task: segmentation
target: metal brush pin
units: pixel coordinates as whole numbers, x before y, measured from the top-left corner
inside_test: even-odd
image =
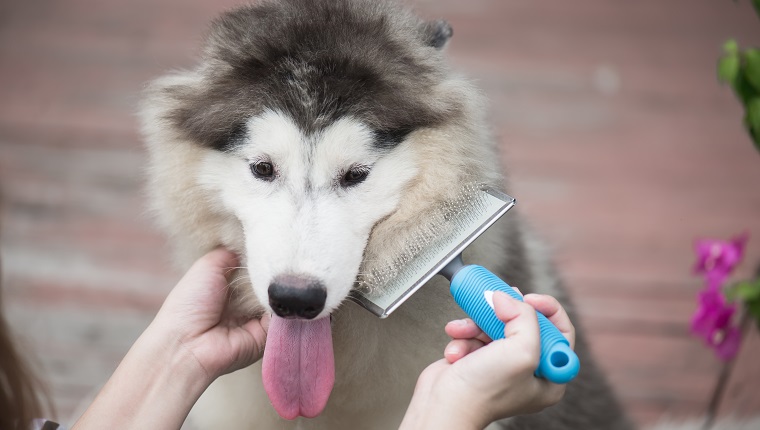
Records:
[[[366,309],[384,319],[434,276],[439,273],[451,281],[451,292],[456,302],[492,340],[504,338],[504,323],[496,317],[491,298],[494,291],[502,291],[522,302],[522,297],[510,286],[482,266],[463,264],[461,252],[515,205],[515,199],[498,191],[473,184],[464,187],[459,194],[443,203],[429,213],[404,250],[386,264],[374,267],[361,276],[351,298]],[[578,356],[569,348],[569,343],[554,325],[541,313],[537,312],[541,342],[541,356],[535,374],[555,383],[567,383],[577,375],[580,367]]]

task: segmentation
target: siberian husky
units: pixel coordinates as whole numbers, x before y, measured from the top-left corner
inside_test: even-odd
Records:
[[[282,419],[262,387],[271,375],[258,364],[218,379],[202,397],[189,419],[199,429],[390,429],[399,426],[420,371],[440,357],[447,340],[443,328],[447,321],[464,316],[453,302],[443,279],[431,281],[385,321],[346,300],[359,275],[404,249],[425,211],[455,194],[464,183],[477,182],[505,188],[495,145],[484,120],[484,99],[471,83],[448,67],[443,50],[453,31],[444,20],[422,21],[399,4],[364,0],[286,0],[262,2],[230,11],[213,22],[198,67],[159,78],[149,86],[140,115],[149,153],[149,193],[159,222],[171,238],[182,266],[221,244],[240,254],[245,267],[233,284],[238,312],[249,314],[271,312],[285,318],[270,333],[267,346],[283,358],[306,346],[320,355],[308,364],[317,373],[334,359],[334,386],[324,409],[319,405],[292,405],[276,395],[271,400],[279,410],[315,418]],[[572,311],[544,252],[515,212],[508,215],[472,245],[465,260],[483,265],[523,291],[554,294]],[[560,403],[538,414],[513,418],[496,425],[511,429],[626,429],[630,426],[592,360],[580,331],[576,347],[583,369]],[[332,375],[325,375],[326,383],[300,395],[325,397]],[[295,321],[313,335],[307,340],[288,329]],[[295,374],[307,370],[286,368]]]

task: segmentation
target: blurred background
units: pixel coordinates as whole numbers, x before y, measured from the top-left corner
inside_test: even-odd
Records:
[[[760,158],[742,127],[742,110],[729,88],[718,84],[714,67],[724,40],[734,37],[744,46],[760,43],[760,23],[747,1],[707,0],[572,1],[428,0],[411,3],[424,17],[448,19],[456,33],[447,49],[454,67],[474,78],[490,99],[492,127],[500,142],[510,182],[508,190],[555,251],[556,261],[581,313],[579,324],[587,330],[595,353],[630,415],[642,427],[664,418],[700,418],[706,414],[724,365],[688,329],[702,282],[692,274],[696,237],[728,238],[749,231],[748,252],[736,278],[748,277],[760,261]],[[139,0],[30,0],[0,3],[0,249],[4,311],[50,387],[59,420],[67,422],[79,402],[107,379],[125,352],[147,325],[180,274],[170,265],[165,240],[145,213],[143,190],[144,153],[134,114],[144,83],[172,68],[192,67],[209,20],[237,1]],[[760,340],[755,329],[749,331],[717,404],[719,415],[760,416]]]

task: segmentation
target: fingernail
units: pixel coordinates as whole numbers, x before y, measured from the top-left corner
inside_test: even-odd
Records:
[[[458,326],[466,326],[467,324],[467,322],[466,321],[462,319],[457,319],[459,320],[453,320],[448,323],[451,324]]]
[[[460,348],[456,346],[452,345],[450,345],[445,348],[444,355],[458,355],[460,352]]]
[[[505,311],[512,312],[516,309],[517,309],[517,304],[518,300],[512,297],[505,293],[500,292],[500,296],[504,298],[502,306],[501,306]]]

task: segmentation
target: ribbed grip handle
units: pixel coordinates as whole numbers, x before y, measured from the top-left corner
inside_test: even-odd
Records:
[[[493,309],[486,299],[487,292],[501,291],[505,292],[515,299],[522,301],[522,297],[511,287],[482,266],[468,265],[459,270],[451,281],[451,292],[456,302],[475,322],[486,334],[494,340],[504,338],[504,323],[497,318]],[[560,384],[566,383],[573,379],[578,373],[580,366],[578,358],[569,346],[568,342],[557,328],[541,313],[537,312],[541,343],[541,355],[538,367],[535,374],[552,382]]]

